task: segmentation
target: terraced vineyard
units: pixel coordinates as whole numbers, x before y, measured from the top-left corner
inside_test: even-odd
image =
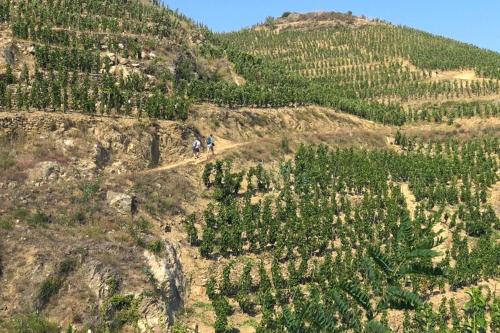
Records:
[[[499,113],[498,100],[500,93],[500,54],[411,29],[337,14],[331,17],[343,24],[294,29],[300,20],[284,30],[262,27],[226,35],[215,35],[165,7],[134,1],[104,3],[100,1],[43,1],[39,2],[2,0],[0,7],[2,27],[2,45],[6,47],[5,75],[0,85],[0,106],[4,109],[34,109],[54,111],[143,116],[164,119],[187,119],[190,102],[209,102],[230,107],[277,107],[316,104],[330,107],[383,123],[400,125],[408,121],[452,119],[461,115],[495,115]],[[348,25],[351,20],[358,25]],[[442,108],[444,102],[452,103]]]
[[[384,122],[400,122],[428,119],[429,105],[435,106],[447,102],[459,103],[477,101],[498,115],[498,100],[500,92],[500,54],[412,29],[378,22],[367,21],[355,27],[313,28],[296,30],[292,28],[282,31],[272,28],[249,29],[219,37],[227,43],[283,68],[291,76],[305,79],[301,86],[309,88],[309,92],[298,98],[303,102],[314,102],[343,106],[341,100],[360,100],[390,106],[398,116],[391,118],[379,111],[375,114],[362,114],[355,108],[349,111]],[[462,108],[469,108],[461,104]]]
[[[5,73],[0,84],[0,108],[9,109],[59,111],[65,112],[74,111],[90,114],[143,115],[163,119],[186,119],[190,103],[185,93],[187,83],[193,79],[195,71],[210,75],[210,64],[199,65],[203,60],[197,58],[197,45],[202,43],[203,36],[198,28],[186,18],[162,6],[134,1],[20,1],[2,0],[0,4],[1,44],[6,50],[6,59],[2,67]]]

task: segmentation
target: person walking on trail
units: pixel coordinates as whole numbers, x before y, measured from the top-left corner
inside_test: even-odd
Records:
[[[214,150],[215,144],[215,140],[212,134],[210,134],[210,135],[207,139],[206,144],[207,142],[207,153],[209,153],[211,152],[213,156],[215,154]]]
[[[193,153],[195,158],[198,159],[200,156],[201,145],[201,141],[197,138],[196,138],[192,145]]]

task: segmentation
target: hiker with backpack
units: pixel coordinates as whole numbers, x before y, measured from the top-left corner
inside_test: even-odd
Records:
[[[201,145],[201,141],[197,138],[196,138],[192,145],[193,153],[195,158],[198,159],[200,156]]]
[[[211,152],[213,156],[215,154],[214,150],[215,144],[215,140],[212,134],[210,134],[206,141],[207,145],[207,154]]]

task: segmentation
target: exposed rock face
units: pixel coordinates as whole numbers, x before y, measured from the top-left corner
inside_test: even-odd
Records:
[[[112,284],[120,282],[118,275],[112,268],[96,261],[92,260],[85,264],[85,272],[87,272],[87,284],[89,288],[93,291],[96,297],[100,303],[105,299],[110,296],[113,292],[112,288],[113,288]]]
[[[110,191],[108,191],[106,197],[107,201],[109,205],[110,206],[120,213],[125,215],[132,214],[133,212],[133,197],[127,194]]]
[[[38,163],[36,167],[31,170],[29,174],[29,179],[33,182],[44,182],[56,180],[59,178],[60,171],[60,167],[58,163],[49,161],[45,161],[47,162],[42,162]]]
[[[363,17],[353,16],[351,12],[346,13],[332,12],[292,13],[288,12],[282,15],[282,17],[273,19],[269,22],[255,27],[255,30],[271,29],[279,32],[289,30],[302,30],[324,28],[332,28],[341,27],[356,28],[375,23]]]
[[[194,134],[198,134],[195,128],[166,121],[152,123],[127,119],[116,119],[105,117],[84,117],[75,114],[29,113],[0,113],[0,135],[13,136],[19,133],[35,134],[42,133],[49,136],[69,158],[69,163],[61,163],[59,180],[72,178],[81,179],[91,178],[103,173],[118,174],[155,167],[161,164],[175,162],[190,153],[190,142]]]
[[[171,243],[165,242],[166,248],[164,257],[160,258],[145,250],[144,255],[149,265],[150,270],[158,284],[158,287],[162,295],[162,302],[155,302],[150,299],[143,299],[141,306],[141,310],[144,316],[139,323],[140,327],[146,329],[157,329],[172,325],[174,320],[174,314],[183,307],[186,288],[186,283],[179,257],[176,249]]]
[[[151,135],[151,151],[150,164],[149,166],[153,168],[154,167],[158,166],[160,161],[160,154],[161,156],[160,149],[160,139],[156,129]]]

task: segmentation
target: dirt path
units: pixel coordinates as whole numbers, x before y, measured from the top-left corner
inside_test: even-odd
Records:
[[[433,232],[444,238],[444,242],[436,247],[435,249],[440,255],[434,258],[433,257],[433,262],[437,263],[444,259],[446,250],[451,248],[452,234],[447,225],[446,226],[443,222],[439,222],[433,226]],[[414,195],[409,187],[409,183],[401,183],[401,190],[406,200],[410,214],[414,219],[417,205],[417,201]]]
[[[500,215],[500,181],[493,185],[493,186],[491,190],[491,195],[489,198],[490,203],[495,211],[497,215]]]
[[[171,170],[190,165],[196,165],[203,164],[208,161],[212,160],[212,156],[208,155],[205,151],[200,154],[200,158],[196,159],[195,157],[183,159],[174,163],[163,165],[159,167],[143,171],[137,174],[146,175],[153,174]],[[236,149],[243,146],[251,144],[253,142],[231,143],[228,141],[222,140],[218,140],[216,148],[216,156],[220,156],[220,155]]]
[[[406,200],[408,209],[410,212],[410,216],[414,217],[417,204],[416,203],[416,199],[412,192],[411,191],[408,183],[401,183],[401,191],[404,196]]]

